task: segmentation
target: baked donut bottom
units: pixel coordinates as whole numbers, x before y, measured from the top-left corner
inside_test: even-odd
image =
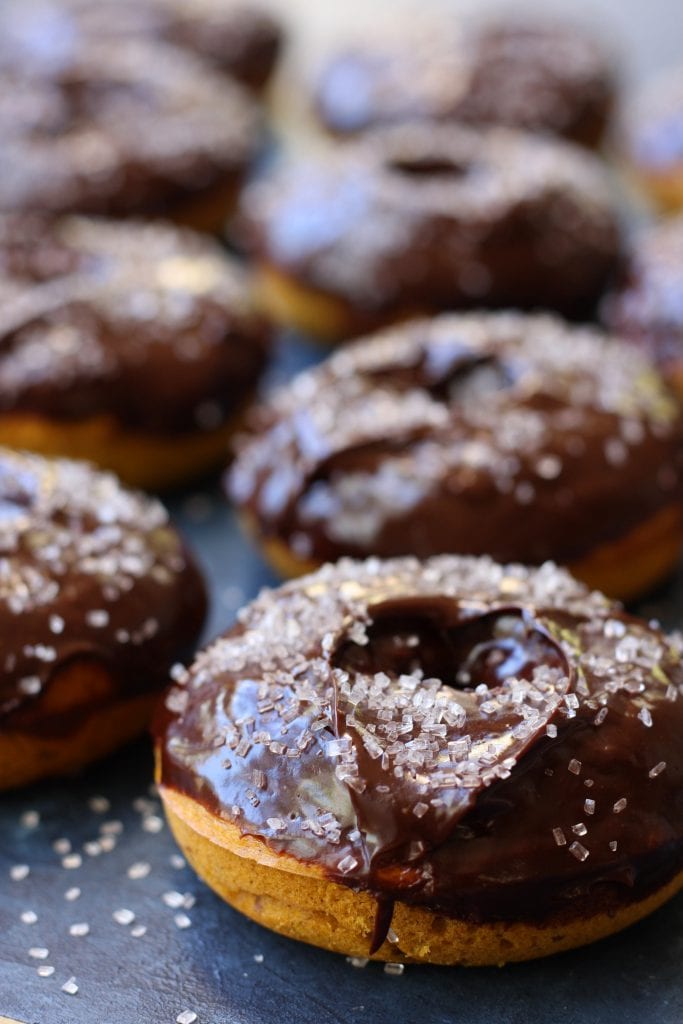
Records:
[[[683,505],[672,503],[659,510],[649,519],[639,524],[622,537],[602,545],[581,559],[566,566],[571,573],[590,587],[619,600],[629,601],[650,591],[674,570],[680,556],[683,533]],[[280,538],[262,537],[255,518],[244,511],[240,517],[245,532],[256,542],[269,565],[283,578],[292,578],[314,572],[321,566],[322,562],[299,558]]]
[[[33,451],[46,456],[59,456],[88,461],[115,473],[128,485],[152,490],[169,488],[198,478],[213,468],[225,464],[232,436],[241,424],[242,413],[237,414],[216,430],[187,434],[163,436],[127,430],[112,417],[106,415],[73,422],[47,418],[36,414],[10,412],[0,415],[0,444],[17,449]]]
[[[267,317],[281,327],[291,329],[308,336],[326,345],[333,345],[352,337],[392,324],[429,314],[430,310],[414,307],[373,314],[360,314],[354,311],[350,304],[337,297],[299,283],[285,273],[269,265],[256,266],[254,274],[254,292],[257,305]]]
[[[631,175],[638,190],[646,195],[651,202],[663,213],[672,213],[683,210],[683,162],[669,169],[657,171],[649,170],[641,166],[632,169]]]
[[[327,879],[321,869],[284,854],[274,854],[258,839],[241,833],[236,826],[215,816],[190,797],[160,785],[160,793],[172,832],[192,868],[220,897],[249,918],[280,934],[347,956],[367,957],[377,910],[377,900],[368,892],[358,892]],[[375,960],[469,966],[492,966],[542,957],[590,943],[619,931],[656,910],[683,888],[683,871],[646,898],[619,907],[616,911],[537,922],[475,922],[447,917],[423,908],[396,901],[391,926],[399,940],[394,944],[387,940],[371,958]]]
[[[36,701],[31,713],[31,721],[0,729],[0,790],[16,788],[45,779],[77,773],[89,764],[106,756],[144,732],[158,698],[158,693],[119,694],[109,673],[103,666],[92,663],[75,662],[59,670],[59,675]]]

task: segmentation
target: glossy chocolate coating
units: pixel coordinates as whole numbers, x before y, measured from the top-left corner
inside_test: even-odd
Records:
[[[449,120],[478,125],[499,124],[560,135],[588,146],[597,146],[604,134],[613,99],[613,74],[610,62],[597,43],[576,26],[502,19],[464,28],[453,23],[394,23],[384,36],[349,46],[331,57],[321,73],[314,97],[318,114],[328,128],[339,134],[353,133],[386,124],[413,119],[438,121]]]
[[[268,331],[251,306],[248,282],[240,267],[208,238],[164,224],[118,224],[75,218],[50,223],[40,217],[0,217],[0,265],[7,277],[6,287],[13,290],[0,309],[0,412],[34,414],[72,421],[110,415],[126,429],[145,431],[162,436],[217,429],[236,414],[256,384],[267,359]]]
[[[683,869],[681,640],[624,614],[621,608],[548,563],[536,571],[480,559],[445,556],[420,563],[414,559],[344,561],[260,596],[240,614],[238,625],[207,648],[168,696],[156,728],[163,785],[178,789],[274,850],[319,866],[333,881],[375,893],[381,899],[375,948],[387,932],[392,899],[417,904],[445,915],[476,921],[519,920],[547,923],[613,911],[652,892]]]
[[[679,216],[659,223],[642,232],[633,245],[625,272],[618,288],[608,298],[603,307],[603,319],[612,330],[638,345],[667,373],[680,372],[683,367],[683,217]]]
[[[0,448],[0,631],[2,638],[0,685],[0,733],[39,733],[49,736],[66,735],[97,708],[132,696],[153,692],[165,686],[172,663],[189,654],[200,633],[206,610],[206,596],[202,578],[159,502],[123,489],[112,475],[98,472],[83,463],[45,459]],[[43,699],[50,699],[51,686],[65,669],[79,664],[105,670],[109,678],[105,688],[94,680],[90,694],[75,709],[43,711]]]
[[[29,20],[25,31],[14,30],[11,14],[0,13],[0,136],[3,140],[3,171],[0,181],[0,210],[59,213],[72,212],[114,215],[174,216],[184,204],[228,187],[236,189],[260,144],[260,116],[251,98],[242,88],[186,52],[161,44],[129,39],[95,40],[82,36],[68,23],[48,17]]]
[[[279,25],[267,10],[244,0],[61,0],[57,7],[51,0],[33,5],[46,17],[71,25],[73,30],[95,39],[141,38],[164,41],[191,51],[208,60],[250,88],[261,89],[271,75],[281,46],[282,34]],[[25,18],[26,0],[21,0],[14,19]]]
[[[419,555],[458,552],[538,564],[549,558],[569,564],[624,535],[668,505],[680,505],[683,422],[678,404],[649,362],[634,349],[589,328],[572,328],[551,317],[509,314],[445,315],[405,325],[356,342],[285,386],[252,416],[252,434],[242,440],[229,482],[230,494],[248,515],[261,538],[281,540],[296,557],[321,562],[344,555]]]
[[[616,215],[604,169],[594,157],[566,143],[540,139],[511,129],[494,128],[478,133],[469,128],[412,124],[373,133],[341,151],[287,167],[245,193],[243,208],[243,234],[247,246],[260,262],[303,286],[342,301],[362,330],[402,314],[474,307],[544,307],[577,316],[593,307],[616,264],[619,244]]]

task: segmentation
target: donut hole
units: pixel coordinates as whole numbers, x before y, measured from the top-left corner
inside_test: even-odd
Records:
[[[427,179],[461,179],[467,176],[471,171],[472,165],[467,162],[447,158],[414,156],[416,157],[397,158],[390,160],[388,165],[390,170],[414,180]]]
[[[458,607],[447,602],[437,604],[426,600],[401,609],[395,604],[379,606],[373,609],[362,640],[357,636],[357,626],[340,639],[333,656],[333,665],[344,670],[371,675],[382,672],[392,677],[421,674],[424,678],[437,679],[452,688],[470,690],[483,683],[490,688],[500,687],[509,678],[531,679],[536,668],[541,665],[567,670],[565,658],[557,643],[538,626],[527,612],[518,608],[503,609],[468,618]]]

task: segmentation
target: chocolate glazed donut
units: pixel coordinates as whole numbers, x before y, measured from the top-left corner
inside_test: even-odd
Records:
[[[442,557],[420,563],[414,559],[346,561],[262,595],[239,615],[239,625],[208,647],[170,693],[155,725],[160,790],[175,834],[194,867],[225,899],[254,919],[288,935],[350,955],[441,963],[483,964],[525,959],[581,945],[617,930],[658,906],[683,885],[681,638],[667,637],[549,564],[535,571],[481,559]]]
[[[445,316],[405,325],[356,342],[292,381],[252,414],[251,433],[242,438],[228,482],[229,492],[270,560],[285,575],[293,575],[342,556],[465,553],[538,564],[549,558],[569,564],[581,578],[616,597],[634,596],[662,578],[676,563],[683,535],[681,470],[683,426],[679,404],[649,362],[632,347],[587,328],[571,328],[554,318],[507,313]]]
[[[502,18],[462,28],[453,19],[422,23],[395,21],[376,37],[347,45],[328,59],[317,81],[314,96],[315,109],[326,127],[336,134],[345,135],[407,120],[450,121],[476,125],[498,124],[562,136],[590,147],[598,147],[604,135],[613,103],[614,75],[610,60],[593,39],[578,27],[553,21],[509,19]]]
[[[223,462],[231,434],[266,365],[269,335],[266,323],[255,313],[245,272],[209,238],[167,224],[117,223],[70,217],[53,222],[38,216],[0,217],[0,265],[6,273],[1,287],[7,294],[0,312],[0,443],[49,454],[86,458],[119,473],[127,482],[146,487],[165,487],[194,477]]]
[[[340,152],[283,169],[244,193],[240,237],[257,262],[257,286],[265,306],[276,320],[328,340],[338,340],[412,314],[475,307],[549,308],[579,319],[592,310],[616,265],[619,247],[617,220],[605,171],[597,159],[573,146],[498,127],[477,132],[467,128],[412,124],[373,133]]]
[[[159,502],[125,491],[111,475],[99,473],[83,463],[44,459],[0,448],[0,635],[2,642],[0,670],[0,790],[73,771],[106,754],[143,731],[152,708],[174,662],[191,654],[204,620],[206,599],[202,578]]]
[[[235,202],[247,168],[261,144],[260,115],[251,97],[238,85],[187,53],[163,44],[128,39],[92,40],[73,34],[56,32],[52,29],[18,41],[0,33],[0,134],[3,139],[3,172],[0,181],[0,210],[7,212],[82,213],[116,216],[167,217],[203,230],[219,230]]]

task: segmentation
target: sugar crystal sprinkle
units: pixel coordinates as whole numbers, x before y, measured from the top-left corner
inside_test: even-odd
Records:
[[[17,864],[10,867],[9,874],[11,881],[21,881],[28,877],[30,870],[29,866],[25,864]]]
[[[566,845],[566,838],[564,832],[561,828],[557,827],[552,830],[554,839],[557,846],[562,846]]]
[[[578,775],[580,774],[582,766],[580,761],[576,759],[571,759],[568,765],[568,771],[573,774]]]
[[[653,779],[659,776],[666,768],[666,761],[660,761],[649,770],[648,775],[649,779]]]
[[[148,862],[136,862],[128,868],[127,873],[128,877],[133,880],[140,880],[145,878],[150,874],[151,866]]]
[[[176,926],[180,929],[186,929],[190,927],[192,923],[191,918],[185,913],[179,913],[174,916],[174,922]]]
[[[29,956],[34,959],[44,960],[48,958],[49,954],[49,950],[45,947],[31,947],[28,951]]]
[[[384,973],[393,976],[401,976],[404,972],[406,966],[402,963],[388,962],[384,964]]]
[[[75,995],[78,993],[79,989],[75,976],[71,976],[61,987],[63,992],[70,995]]]
[[[90,925],[86,922],[78,922],[73,924],[69,928],[69,935],[76,937],[83,937],[88,935],[90,931]]]
[[[625,809],[627,805],[627,798],[624,797],[617,800],[613,805],[613,811],[616,815],[620,813]]]
[[[31,910],[21,912],[20,919],[25,925],[32,925],[38,922],[38,916],[35,911]]]
[[[130,925],[135,919],[135,914],[132,910],[125,908],[121,908],[114,911],[112,915],[113,919],[119,924],[125,926]]]
[[[89,810],[96,814],[106,814],[110,809],[111,805],[110,801],[107,797],[100,795],[93,795],[88,801]]]
[[[197,1014],[191,1010],[183,1010],[176,1016],[176,1024],[194,1024],[198,1019]]]
[[[575,840],[569,847],[569,851],[578,861],[583,862],[589,857],[589,852],[582,844]]]
[[[81,889],[78,887],[71,887],[65,891],[64,896],[65,900],[71,902],[77,900],[81,895]]]
[[[55,967],[51,965],[40,965],[36,970],[37,975],[40,977],[47,978],[52,976],[55,972]]]

